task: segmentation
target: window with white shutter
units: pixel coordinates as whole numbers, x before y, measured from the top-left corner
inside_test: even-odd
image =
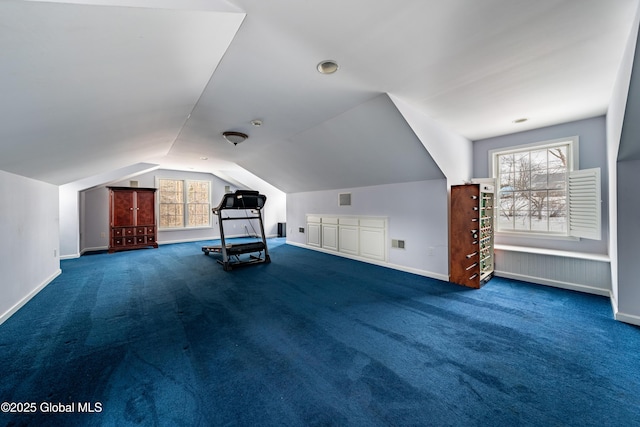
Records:
[[[601,235],[600,188],[600,169],[578,170],[578,137],[571,137],[562,139],[490,151],[490,161],[492,165],[493,177],[496,181],[495,204],[495,215],[496,233],[528,235],[590,238],[599,240]]]

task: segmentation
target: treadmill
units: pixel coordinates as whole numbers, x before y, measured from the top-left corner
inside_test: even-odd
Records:
[[[207,255],[212,252],[222,254],[222,259],[217,262],[222,264],[225,271],[230,271],[235,267],[251,265],[270,262],[270,257],[268,251],[262,216],[262,210],[266,201],[266,196],[261,194],[257,191],[247,190],[237,190],[233,193],[229,193],[224,195],[219,205],[211,210],[218,217],[221,245],[203,246],[202,251]],[[238,243],[225,243],[224,224],[227,221],[242,220],[251,220],[256,218],[259,222],[260,228],[261,240],[252,242]],[[226,210],[246,210],[246,216],[229,216],[223,217],[222,213]],[[247,259],[240,259],[241,254],[251,254]]]

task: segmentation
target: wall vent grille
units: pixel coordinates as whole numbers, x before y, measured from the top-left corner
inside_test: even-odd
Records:
[[[403,240],[392,239],[392,246],[393,248],[404,249],[405,247],[405,241]]]
[[[351,206],[351,193],[340,193],[339,196],[339,206]]]

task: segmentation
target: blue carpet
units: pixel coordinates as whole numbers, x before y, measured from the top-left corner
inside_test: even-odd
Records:
[[[607,426],[640,425],[640,328],[613,321],[609,299],[494,277],[483,289],[476,290],[283,244],[283,239],[269,240],[272,262],[226,272],[216,262],[216,255],[205,256],[199,248],[207,242],[166,245],[156,249],[86,256],[62,262],[63,273],[0,327],[0,402],[36,403],[36,413],[0,413],[1,425],[130,425],[215,426],[219,425],[266,426],[359,425],[486,426]],[[73,413],[45,412],[48,402],[66,405]]]

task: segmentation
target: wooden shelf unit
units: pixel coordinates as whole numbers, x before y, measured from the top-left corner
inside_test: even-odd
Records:
[[[494,195],[494,186],[487,184],[466,184],[451,187],[450,217],[449,248],[450,282],[473,288],[479,288],[487,282],[493,276],[494,268],[494,219],[493,215]]]
[[[109,187],[109,219],[110,223],[109,230],[109,254],[118,251],[151,247],[158,248],[157,231],[155,215],[155,188]]]

